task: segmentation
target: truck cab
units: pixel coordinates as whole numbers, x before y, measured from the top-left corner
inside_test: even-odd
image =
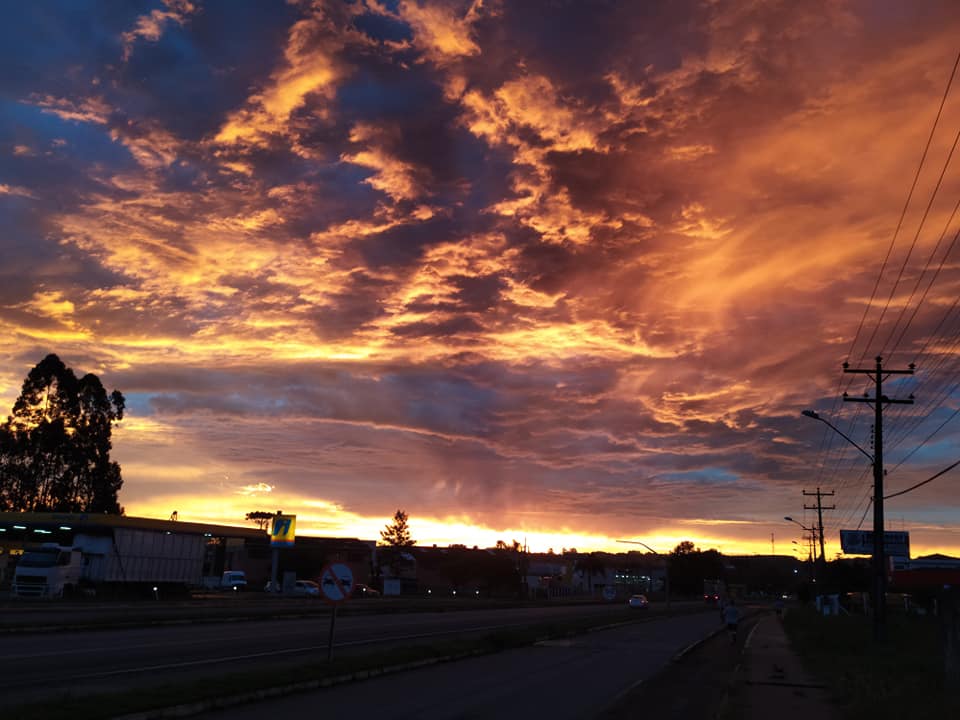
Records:
[[[59,546],[55,544],[44,544],[43,546],[24,552],[17,565],[11,589],[11,596],[17,598],[42,598],[47,599],[60,598],[76,589],[79,585],[82,573],[82,554],[79,549]]]

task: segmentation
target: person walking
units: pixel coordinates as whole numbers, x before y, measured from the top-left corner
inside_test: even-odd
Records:
[[[739,609],[736,605],[735,599],[731,598],[724,607],[722,612],[723,620],[726,625],[732,644],[736,643],[738,626],[740,615]]]

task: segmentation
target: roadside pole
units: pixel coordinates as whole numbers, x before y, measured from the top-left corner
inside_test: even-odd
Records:
[[[329,629],[327,647],[327,662],[331,662],[332,658],[335,629],[335,625],[337,614],[338,604],[333,604]]]
[[[280,510],[272,519],[270,537],[272,552],[271,567],[271,592],[280,593],[280,587],[278,582],[279,568],[279,549],[293,547],[295,540],[296,515],[283,515]]]
[[[327,662],[332,660],[337,612],[339,605],[349,600],[354,586],[352,570],[346,565],[342,563],[333,563],[324,567],[321,573],[320,580],[321,595],[332,607],[331,617],[328,635],[327,648]]]

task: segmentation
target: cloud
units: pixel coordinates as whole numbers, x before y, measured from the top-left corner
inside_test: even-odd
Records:
[[[17,186],[13,186],[5,184],[0,184],[0,195],[14,196],[32,199],[36,199],[36,196],[29,190],[25,188]]]
[[[399,17],[409,24],[414,32],[414,42],[422,51],[426,58],[441,65],[459,58],[474,56],[481,53],[480,48],[471,37],[471,26],[485,9],[482,0],[474,0],[464,14],[460,15],[455,8],[436,2],[421,3],[405,0],[399,4]]]
[[[143,39],[153,42],[159,41],[167,24],[172,23],[183,25],[189,16],[197,12],[199,7],[189,0],[164,0],[164,5],[168,10],[153,9],[149,14],[139,16],[133,29],[122,34],[123,49],[123,59],[128,60],[138,39]]]
[[[252,508],[238,490],[271,487],[271,506],[301,507],[312,528],[376,532],[397,507],[409,507],[427,534],[465,526],[556,539],[563,529],[589,541],[646,532],[666,545],[683,539],[767,550],[769,534],[812,479],[837,488],[838,524],[859,507],[867,483],[797,417],[797,407],[830,407],[843,363],[868,300],[955,52],[956,18],[948,4],[893,10],[854,3],[655,2],[646,4],[367,2],[295,2],[269,12],[230,3],[171,3],[51,19],[47,30],[24,21],[32,43],[6,43],[6,58],[17,67],[0,122],[5,220],[0,317],[13,369],[0,374],[0,397],[13,401],[25,371],[51,348],[129,395],[131,413],[115,437],[128,511],[241,520]],[[894,248],[880,297],[893,297],[879,339],[887,335],[916,282],[944,264],[894,358],[922,353],[931,408],[917,405],[914,430],[890,416],[908,452],[955,403],[946,380],[956,369],[949,333],[960,274],[946,241],[934,252],[960,187],[951,167],[894,293],[907,244]],[[900,487],[945,458],[956,433],[949,424],[918,464],[898,468]],[[942,162],[953,138],[960,106],[951,94],[930,157]],[[905,513],[923,529],[945,524],[927,502],[904,495]],[[929,198],[939,167],[922,172],[916,202]],[[959,500],[946,484],[932,495],[949,511]],[[841,418],[863,436],[862,420],[846,409]],[[921,211],[915,204],[904,227],[915,231]]]
[[[311,116],[322,120],[330,111],[323,103],[332,99],[338,81],[346,74],[347,70],[337,58],[337,53],[345,43],[331,32],[331,26],[324,12],[317,10],[297,22],[290,28],[283,54],[284,60],[261,89],[249,97],[243,108],[231,113],[215,137],[216,142],[229,145],[254,146],[266,144],[273,135],[287,136],[291,134],[290,121],[294,113],[304,108],[311,97],[320,101],[311,108]]]
[[[377,146],[377,135],[383,132],[371,126],[357,125],[350,133],[351,143],[368,145],[367,149],[341,155],[343,161],[372,169],[376,173],[364,181],[372,187],[385,193],[396,201],[415,199],[424,193],[423,187],[417,179],[418,169],[393,156],[383,148]]]

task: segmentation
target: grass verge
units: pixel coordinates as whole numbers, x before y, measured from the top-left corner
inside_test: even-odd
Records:
[[[40,703],[4,708],[3,720],[107,720],[137,713],[160,719],[163,708],[198,704],[197,711],[228,706],[229,699],[250,698],[259,691],[279,695],[300,690],[307,690],[344,680],[359,679],[422,663],[456,659],[526,646],[543,639],[580,634],[602,625],[638,620],[636,614],[626,612],[622,615],[543,623],[524,628],[495,631],[474,639],[462,639],[396,648],[374,654],[334,659],[331,663],[313,662],[277,670],[266,668],[223,675],[192,682],[133,689],[120,693],[103,694],[63,695]]]
[[[936,618],[922,617],[890,616],[887,623],[887,639],[880,644],[873,640],[871,618],[856,615],[824,617],[811,610],[793,610],[785,616],[784,625],[792,644],[808,669],[830,688],[845,717],[851,720],[902,720],[906,718],[935,718],[960,717],[960,688],[945,687],[940,629]]]

